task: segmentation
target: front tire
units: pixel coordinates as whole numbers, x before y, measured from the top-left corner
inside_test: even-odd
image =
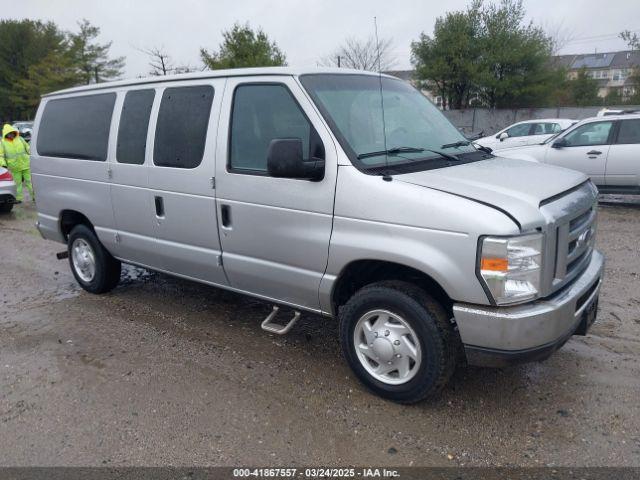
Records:
[[[404,404],[414,403],[436,394],[446,385],[455,368],[459,339],[443,307],[420,288],[408,283],[397,281],[384,281],[367,286],[358,291],[340,310],[340,335],[343,352],[351,368],[362,383],[379,396]]]
[[[69,261],[72,273],[82,288],[90,293],[99,294],[111,291],[119,282],[121,271],[121,263],[112,256],[103,246],[90,228],[82,224],[74,227],[69,235],[68,244]]]

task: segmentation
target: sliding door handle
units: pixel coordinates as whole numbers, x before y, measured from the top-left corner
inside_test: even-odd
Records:
[[[231,229],[232,225],[231,216],[231,210],[229,205],[227,205],[223,204],[222,206],[221,204],[221,219],[220,219],[222,227],[226,229]]]
[[[163,197],[157,196],[154,197],[155,204],[156,216],[159,218],[163,218],[165,215],[165,211],[164,206]]]

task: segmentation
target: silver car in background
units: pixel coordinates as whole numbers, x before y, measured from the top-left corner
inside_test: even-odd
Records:
[[[357,377],[376,394],[406,404],[437,393],[446,384],[459,360],[491,367],[546,358],[575,334],[585,334],[595,318],[603,270],[603,256],[594,249],[598,191],[583,173],[537,163],[496,157],[475,147],[418,91],[394,77],[344,69],[261,68],[228,70],[99,84],[57,92],[44,97],[37,112],[32,148],[32,170],[38,197],[38,229],[45,238],[66,244],[71,270],[82,288],[93,293],[105,293],[118,285],[122,261],[259,298],[275,305],[261,326],[270,333],[287,334],[304,311],[340,320],[339,334],[344,356]],[[294,310],[290,320],[281,324],[276,318],[280,309]]]
[[[8,169],[0,166],[0,214],[5,214],[11,212],[16,198],[16,185],[11,174]]]

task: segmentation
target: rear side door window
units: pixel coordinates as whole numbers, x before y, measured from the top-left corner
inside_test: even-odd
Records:
[[[560,131],[559,125],[555,123],[536,123],[533,127],[532,135],[544,135],[556,133]]]
[[[144,164],[147,135],[151,111],[155,95],[154,89],[146,89],[144,90],[134,90],[126,93],[119,124],[117,144],[116,158],[119,163],[136,164]]]
[[[270,142],[278,138],[300,138],[303,144],[303,157],[307,159],[311,157],[324,158],[324,150],[317,133],[286,86],[279,84],[244,84],[237,87],[234,93],[231,120],[228,169],[234,173],[267,174],[267,154]]]
[[[625,120],[621,121],[620,125],[617,139],[616,144],[640,144],[640,119],[633,119],[631,120]]]
[[[200,85],[198,86],[190,86],[166,88],[163,93],[156,127],[153,160],[156,166],[191,169],[199,166],[203,158],[209,119],[215,90],[209,85]]]

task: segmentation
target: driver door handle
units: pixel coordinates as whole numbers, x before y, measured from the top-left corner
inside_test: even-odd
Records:
[[[593,150],[588,152],[587,151],[587,155],[599,155],[603,153],[600,151]]]

